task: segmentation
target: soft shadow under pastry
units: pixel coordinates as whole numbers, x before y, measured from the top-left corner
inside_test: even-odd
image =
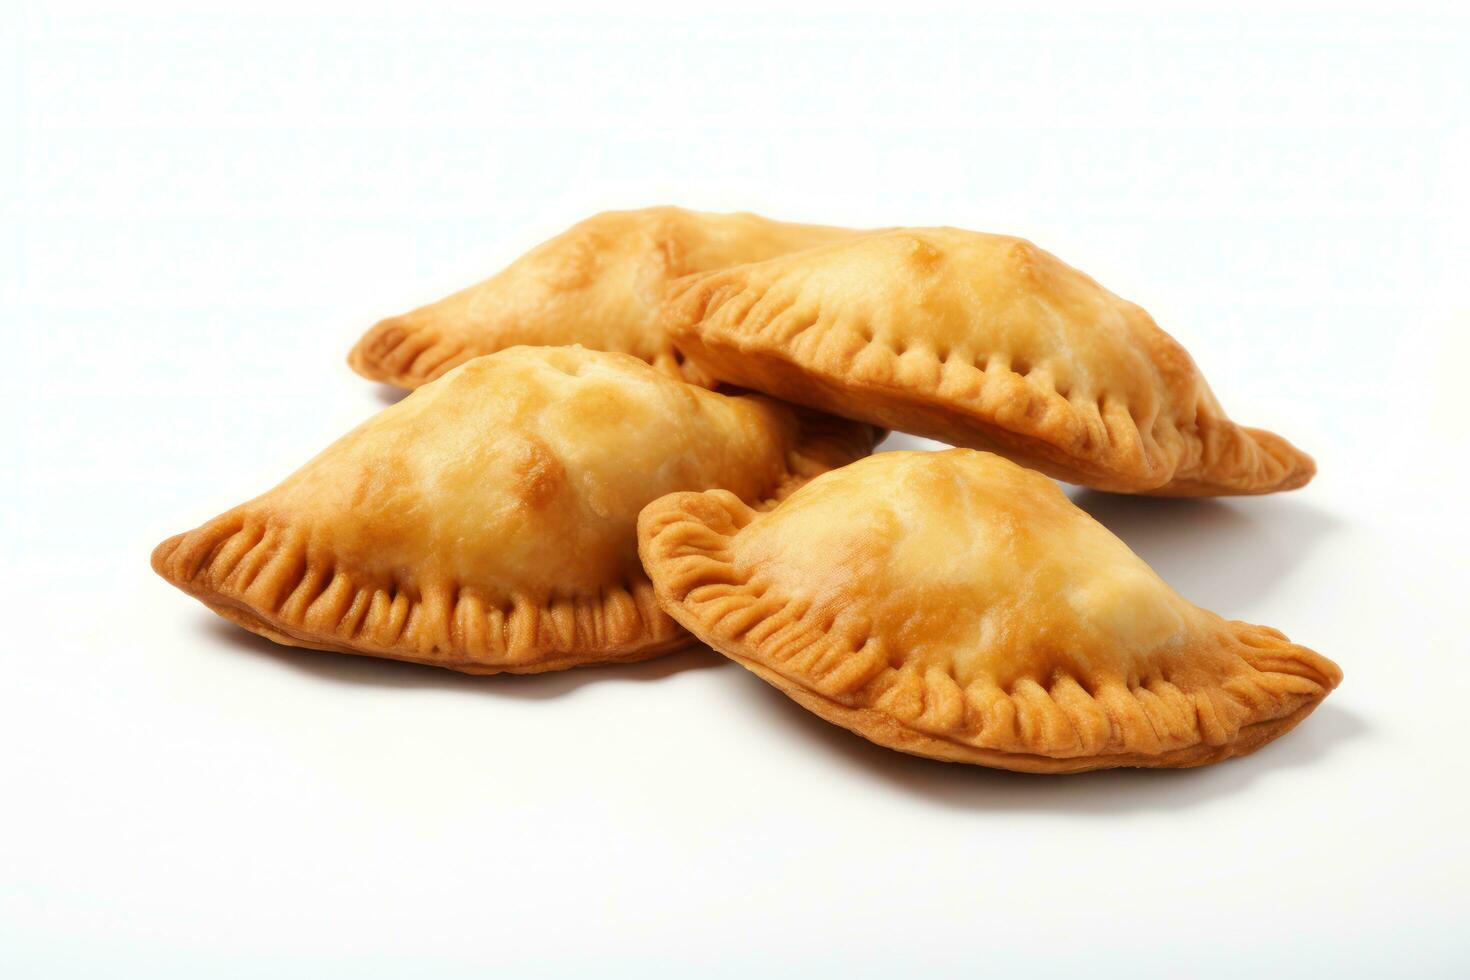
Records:
[[[877,434],[870,426],[833,419],[756,395],[726,396],[673,379],[630,356],[570,348],[516,348],[470,362],[374,417],[338,441],[271,491],[157,547],[151,559],[158,573],[226,618],[281,643],[434,664],[472,673],[535,672],[592,663],[641,659],[678,647],[688,636],[658,609],[636,554],[636,517],[646,502],[671,491],[722,487],[755,506],[772,503],[814,475],[868,453]]]
[[[349,364],[366,378],[411,388],[431,380],[468,359],[516,345],[582,345],[594,349],[632,354],[673,376],[708,385],[708,377],[685,366],[657,323],[657,310],[668,282],[685,274],[759,260],[854,236],[848,229],[778,222],[747,213],[715,214],[668,207],[601,213],[541,244],[487,280],[411,312],[382,321],[368,331],[349,354]]]
[[[1246,754],[1288,731],[1314,709],[1341,679],[1337,665],[1269,628],[1228,621],[1181,598],[1119,540],[1069,501],[1055,482],[992,454],[964,449],[936,453],[884,452],[815,478],[770,512],[758,512],[725,491],[673,494],[651,503],[639,517],[640,551],[662,607],[700,639],[743,665],[813,712],[880,745],[932,758],[1031,772],[1071,772],[1121,766],[1187,768]]]
[[[1316,472],[1312,459],[1278,435],[1237,425],[1226,416],[1190,356],[1141,309],[1025,240],[947,228],[889,230],[745,266],[689,276],[672,286],[663,325],[691,364],[717,379],[852,418],[965,446],[993,450],[1063,480],[1112,491],[1174,495],[1255,494],[1300,487]]]

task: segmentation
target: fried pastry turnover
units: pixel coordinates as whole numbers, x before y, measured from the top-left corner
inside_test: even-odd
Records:
[[[570,348],[520,348],[473,360],[367,421],[268,492],[156,547],[151,562],[159,574],[227,619],[283,644],[421,662],[473,673],[534,672],[594,663],[643,659],[676,648],[688,638],[658,607],[637,558],[636,517],[647,502],[672,491],[721,487],[755,507],[774,502],[810,477],[868,453],[877,433],[869,426],[832,419],[757,395],[726,396],[668,377],[629,355]]]
[[[886,747],[933,758],[1029,772],[1072,772],[1113,767],[1189,767],[1249,753],[1293,728],[1341,680],[1338,666],[1271,629],[1227,620],[1184,601],[1115,536],[1071,503],[1053,481],[993,454],[961,449],[935,453],[884,452],[815,478],[770,512],[758,512],[729,492],[677,493],[652,502],[639,517],[640,551],[662,607],[691,632],[821,717]]]
[[[668,207],[600,213],[536,247],[488,280],[414,311],[382,321],[368,331],[348,355],[351,367],[367,378],[409,388],[417,387],[471,358],[516,345],[572,345],[632,354],[665,372],[698,383],[709,384],[707,376],[683,366],[681,357],[658,326],[657,308],[669,281],[686,274],[760,260],[857,235],[841,228],[779,222],[746,213],[715,214]]]
[[[1256,494],[1301,487],[1315,474],[1313,460],[1278,435],[1237,425],[1226,416],[1189,354],[1142,310],[1026,240],[934,227],[875,233],[760,262],[690,276],[673,285],[663,311],[664,328],[694,367],[717,379],[848,417],[961,445],[995,451],[1060,479],[1110,491],[1172,495]]]

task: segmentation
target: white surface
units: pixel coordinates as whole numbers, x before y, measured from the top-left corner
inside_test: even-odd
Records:
[[[582,975],[913,976],[923,971],[1124,975],[1466,975],[1467,667],[1465,473],[1467,20],[1449,9],[1256,8],[1244,16],[1147,8],[970,11],[969,7],[800,13],[779,5],[639,8],[614,16],[534,5],[503,17],[468,7],[411,13],[290,4],[148,11],[130,3],[89,10],[8,12],[0,36],[2,333],[6,358],[3,679],[0,690],[0,975],[108,977]],[[1078,497],[1196,603],[1278,628],[1341,662],[1347,681],[1297,732],[1248,759],[1194,772],[1028,778],[907,759],[818,722],[738,668],[704,652],[626,668],[486,679],[275,647],[222,623],[147,570],[151,545],[265,488],[385,400],[344,366],[346,348],[370,322],[481,278],[533,243],[593,211],[663,202],[855,225],[944,223],[1027,235],[1146,307],[1192,351],[1237,419],[1278,428],[1318,457],[1321,476],[1303,492],[1265,499],[1197,503]]]

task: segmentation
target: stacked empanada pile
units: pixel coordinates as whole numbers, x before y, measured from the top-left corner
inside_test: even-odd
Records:
[[[349,356],[359,374],[417,390],[333,444],[274,489],[156,548],[153,568],[224,617],[279,643],[433,664],[471,673],[533,672],[649,658],[699,639],[822,717],[889,748],[935,758],[1031,772],[1200,765],[1247,753],[1291,729],[1341,680],[1338,666],[1269,628],[1228,621],[1181,598],[1119,540],[1071,503],[1051,477],[1115,492],[1164,495],[1258,494],[1303,486],[1315,472],[1311,459],[1278,435],[1231,422],[1185,350],[1140,309],[1025,240],[945,228],[859,231],[663,208],[601,214],[541,245],[484,283],[370,329]],[[919,433],[968,449],[871,454],[887,428]]]

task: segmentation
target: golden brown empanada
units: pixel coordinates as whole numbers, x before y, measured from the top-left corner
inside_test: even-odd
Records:
[[[664,313],[665,328],[693,364],[715,378],[843,415],[957,444],[996,451],[1061,479],[1106,490],[1176,495],[1261,493],[1303,486],[1316,471],[1311,459],[1277,435],[1236,425],[1226,417],[1189,355],[1140,308],[1024,240],[945,228],[885,231],[758,263],[691,276],[673,286]]]
[[[1268,628],[1224,620],[1183,600],[1119,540],[1071,503],[1053,481],[992,454],[963,449],[935,453],[885,452],[820,476],[765,514],[723,491],[674,494],[651,503],[639,517],[640,551],[662,607],[690,631],[822,717],[882,745],[918,755],[1024,771],[1069,772],[1120,766],[1185,767],[1246,754],[1294,727],[1341,680],[1337,665]]]
[[[876,434],[869,426],[832,419],[755,395],[728,397],[664,376],[631,356],[570,348],[519,348],[472,361],[359,426],[269,492],[157,547],[154,570],[228,619],[281,643],[434,664],[473,673],[545,671],[588,663],[642,659],[677,647],[688,637],[658,609],[636,554],[636,517],[645,503],[672,490],[721,487],[754,504],[778,498],[817,473],[868,453]]]
[[[413,312],[382,321],[367,332],[348,356],[351,367],[367,378],[411,388],[427,382],[468,359],[519,344],[538,345],[580,344],[591,348],[633,354],[665,372],[707,385],[709,378],[682,368],[682,359],[657,324],[657,308],[668,282],[684,274],[760,260],[852,236],[858,233],[838,228],[777,222],[746,213],[711,214],[666,207],[598,214],[535,248],[490,279]]]

